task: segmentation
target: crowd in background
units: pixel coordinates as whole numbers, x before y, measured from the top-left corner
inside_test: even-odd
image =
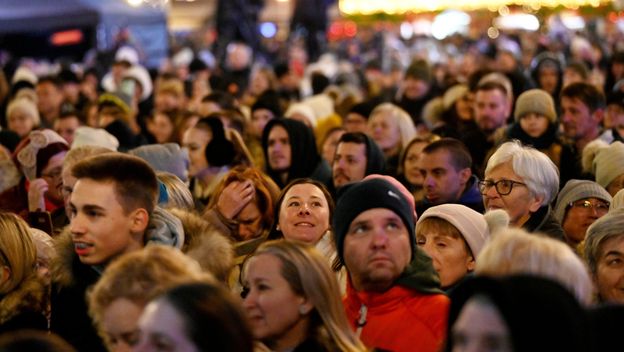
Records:
[[[445,41],[443,55],[415,39],[411,48],[387,40],[379,47],[380,34],[364,32],[358,39],[334,44],[316,62],[309,62],[300,43],[293,42],[286,55],[274,61],[255,60],[252,48],[240,42],[229,43],[220,65],[193,52],[175,56],[157,71],[145,69],[131,44],[116,48],[112,64],[40,66],[23,57],[0,70],[0,332],[0,350],[65,351],[365,351],[373,349],[395,351],[602,351],[617,344],[616,328],[624,321],[624,77],[624,48],[617,37],[600,42],[589,36],[504,36],[498,39]]]

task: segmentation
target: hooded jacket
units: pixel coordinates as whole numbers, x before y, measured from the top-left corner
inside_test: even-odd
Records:
[[[384,292],[376,292],[356,291],[350,280],[348,280],[346,297],[343,301],[348,319],[354,329],[362,328],[360,338],[367,347],[397,352],[404,351],[435,352],[440,350],[445,337],[445,329],[447,322],[447,315],[450,302],[439,288],[439,278],[432,265],[431,260],[422,250],[416,250],[412,261],[390,289]]]
[[[55,240],[55,245],[58,255],[52,263],[51,324],[51,330],[58,334],[80,351],[106,351],[88,314],[88,307],[85,294],[88,288],[97,282],[104,268],[82,264],[75,252],[68,226]],[[177,209],[164,210],[157,207],[151,216],[145,235],[145,244],[155,243],[172,246],[180,249],[192,258],[198,261],[202,269],[209,271],[219,279],[226,280],[233,262],[233,253],[231,243],[211,227],[209,223],[203,220],[197,215]]]
[[[295,179],[308,177],[321,182],[326,185],[331,184],[331,170],[328,164],[323,162],[316,148],[316,144],[314,135],[310,128],[298,121],[291,119],[278,118],[268,122],[263,132],[262,141],[262,147],[266,164],[267,173],[271,178],[280,188],[284,188],[289,182]],[[268,140],[270,131],[277,125],[283,127],[287,132],[291,150],[291,163],[288,171],[288,176],[285,182],[282,182],[279,172],[272,169],[269,164],[268,147]]]
[[[529,219],[524,223],[522,227],[529,232],[538,232],[546,234],[549,237],[565,242],[565,233],[561,225],[555,217],[551,207],[546,205],[539,208],[536,212],[531,214]]]

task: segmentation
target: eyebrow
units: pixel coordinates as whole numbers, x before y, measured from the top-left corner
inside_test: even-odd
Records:
[[[297,195],[293,195],[287,198],[289,200],[294,198],[301,199],[305,197],[303,196]],[[320,196],[311,195],[310,198],[313,199],[318,199],[322,200],[324,198],[318,197]]]
[[[106,209],[100,206],[91,204],[86,204],[81,207],[83,211],[95,211],[93,210],[101,211],[105,211]],[[70,206],[74,207],[76,209],[80,208],[73,204],[74,203],[70,203]]]
[[[624,254],[624,253],[621,252],[616,250],[611,250],[604,254],[604,257],[611,256],[623,256]]]

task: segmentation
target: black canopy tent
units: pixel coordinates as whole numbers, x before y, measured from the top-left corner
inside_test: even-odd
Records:
[[[115,35],[122,27],[129,31],[136,45],[145,58],[144,64],[151,67],[157,66],[162,58],[166,56],[168,45],[167,23],[166,14],[163,10],[146,6],[133,7],[123,0],[0,0],[0,47],[10,50],[12,46],[43,45],[39,42],[28,43],[28,39],[45,39],[55,32],[72,29],[80,29],[84,34],[83,48],[96,48],[100,50],[110,49],[114,44]],[[17,43],[10,38],[20,38]]]

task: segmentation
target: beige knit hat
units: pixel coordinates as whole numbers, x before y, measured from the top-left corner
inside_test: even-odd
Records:
[[[584,171],[588,171],[595,175],[595,181],[600,185],[605,188],[616,178],[624,173],[624,143],[617,141],[609,145],[601,140],[594,140],[585,147],[583,151],[583,167]]]
[[[497,219],[489,219],[485,216],[463,205],[457,204],[444,204],[428,208],[420,217],[416,226],[428,217],[436,217],[447,221],[459,231],[468,245],[475,258],[477,258],[482,249],[492,233],[505,226],[508,222],[508,217],[504,211],[494,211],[486,216]]]
[[[514,117],[516,122],[520,120],[520,118],[529,113],[535,113],[547,117],[551,123],[556,123],[557,115],[555,109],[554,101],[550,94],[543,90],[539,89],[532,89],[522,93],[517,99],[514,113]]]

